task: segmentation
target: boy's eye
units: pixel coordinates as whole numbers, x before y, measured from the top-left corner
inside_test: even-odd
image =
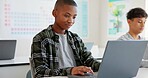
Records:
[[[71,17],[68,15],[63,15],[66,17]]]
[[[75,17],[77,16],[73,17],[73,19],[77,18]]]
[[[142,21],[138,21],[138,23],[142,23]]]

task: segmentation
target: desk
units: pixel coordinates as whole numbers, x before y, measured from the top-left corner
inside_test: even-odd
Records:
[[[26,78],[26,74],[28,71],[29,69],[30,71],[29,58],[30,57],[15,57],[14,59],[10,60],[0,60],[0,78]]]
[[[134,78],[148,78],[148,68],[140,68],[138,72],[136,77]]]
[[[140,68],[138,72],[136,77],[133,78],[148,78],[148,68]],[[43,77],[46,78],[69,78],[65,76],[57,76],[55,77]]]
[[[24,57],[15,57],[14,59],[8,60],[0,60],[0,67],[6,66],[10,66],[23,65],[29,65],[29,57],[28,57],[22,56]]]

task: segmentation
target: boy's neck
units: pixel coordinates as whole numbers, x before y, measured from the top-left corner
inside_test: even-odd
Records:
[[[65,34],[65,30],[62,30],[62,28],[59,28],[61,27],[55,24],[52,26],[54,32],[58,33],[59,34]]]
[[[128,32],[135,40],[139,40],[139,35],[132,32]]]

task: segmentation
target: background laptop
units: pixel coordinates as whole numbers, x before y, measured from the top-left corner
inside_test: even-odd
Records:
[[[148,45],[147,47],[142,60],[141,65],[142,68],[148,68]]]
[[[93,42],[86,42],[84,43],[87,48],[88,51],[92,51],[91,50],[94,44]]]
[[[74,76],[70,75],[67,77],[72,78],[131,78],[136,76],[139,68],[140,66],[140,64],[144,54],[148,41],[108,41],[106,47],[102,61],[102,62],[100,66],[99,71],[97,74],[97,77],[96,75],[94,76]]]
[[[148,60],[148,46],[147,46],[143,59],[146,60]]]
[[[0,40],[0,60],[6,60],[13,59],[15,54],[16,42],[16,40]]]

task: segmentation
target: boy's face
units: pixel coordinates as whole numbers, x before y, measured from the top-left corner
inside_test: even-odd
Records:
[[[77,11],[76,6],[68,5],[64,5],[60,7],[59,7],[55,10],[54,11],[55,22],[58,27],[62,30],[67,30],[75,23],[75,19],[77,15]]]
[[[132,20],[128,19],[127,21],[128,21],[130,31],[136,34],[137,34],[141,33],[144,29],[145,21],[146,23],[146,18],[144,17],[140,18],[133,18]]]

